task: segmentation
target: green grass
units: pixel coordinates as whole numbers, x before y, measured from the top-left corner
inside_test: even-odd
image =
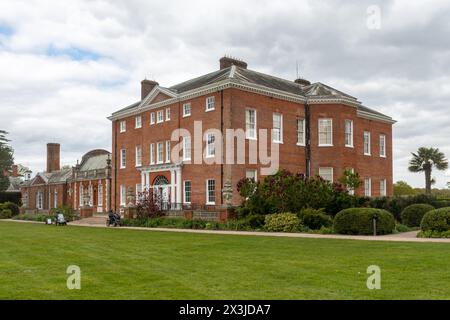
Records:
[[[0,222],[0,299],[407,299],[448,299],[450,295],[450,244],[385,242],[218,235],[179,233],[74,227],[60,227],[11,222]],[[366,289],[367,267],[374,264],[380,266],[382,273],[382,290],[370,290]],[[69,265],[78,265],[81,269],[81,290],[68,290],[66,286],[67,275],[66,270]]]

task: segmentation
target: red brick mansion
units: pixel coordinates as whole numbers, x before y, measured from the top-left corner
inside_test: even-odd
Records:
[[[127,196],[130,189],[137,193],[146,188],[154,188],[171,207],[179,208],[194,205],[217,207],[239,204],[241,200],[235,185],[243,177],[259,179],[282,168],[311,175],[319,175],[328,180],[336,181],[347,168],[358,172],[364,182],[355,194],[370,196],[391,196],[393,191],[392,170],[392,126],[395,122],[392,118],[366,107],[354,97],[321,83],[311,83],[303,79],[291,81],[247,69],[245,62],[225,57],[220,60],[220,69],[213,72],[170,87],[163,87],[154,81],[144,80],[141,84],[141,100],[112,114],[109,118],[112,122],[112,178],[111,186],[112,208],[118,210],[127,204]]]

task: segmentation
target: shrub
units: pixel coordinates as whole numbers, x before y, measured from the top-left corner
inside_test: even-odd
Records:
[[[401,212],[408,206],[414,204],[429,204],[435,206],[436,198],[431,195],[420,194],[420,195],[411,196],[407,197],[399,197],[387,198],[385,197],[372,199],[369,203],[369,207],[383,209],[392,213],[397,220],[401,222]]]
[[[377,216],[376,230],[378,234],[389,234],[393,232],[395,227],[395,220],[392,214],[386,210],[370,208],[353,208],[349,209],[345,209],[341,211],[335,216],[333,225],[335,232],[342,234],[365,235],[369,235],[373,234],[373,220],[374,216]]]
[[[400,232],[408,232],[413,230],[415,230],[411,228],[406,225],[397,223],[395,226],[395,231]]]
[[[11,210],[9,209],[2,209],[0,212],[0,219],[8,219],[12,218],[13,215]]]
[[[324,227],[329,228],[332,224],[332,219],[323,212],[323,209],[316,209],[309,208],[301,210],[301,211],[298,216],[302,222],[303,225],[313,230],[318,230]]]
[[[409,227],[419,227],[423,217],[426,213],[430,211],[435,209],[434,207],[428,204],[414,204],[407,207],[402,211],[401,216],[401,220],[403,224]]]
[[[21,193],[19,192],[8,192],[2,191],[4,192],[0,192],[0,203],[11,202],[16,204],[19,206],[21,206],[22,205],[21,200]]]
[[[65,205],[52,210],[49,212],[53,215],[55,215],[58,213],[63,213],[63,214],[65,218],[68,222],[77,220],[80,218],[79,215],[74,209],[67,205]]]
[[[19,220],[32,221],[43,222],[50,218],[50,219],[54,219],[54,216],[52,215],[40,214],[19,214],[19,215],[12,218],[15,220]]]
[[[450,238],[450,231],[445,231],[441,232],[437,231],[428,230],[426,231],[420,231],[417,236],[417,237],[422,238]]]
[[[280,213],[278,214],[273,214],[265,216],[265,224],[264,226],[267,231],[274,232],[294,232],[300,230],[301,226],[300,219],[295,214],[291,213]]]
[[[246,224],[252,228],[253,229],[259,229],[263,227],[265,222],[265,217],[264,215],[260,215],[250,214],[252,215],[248,215],[245,219]]]
[[[422,231],[428,231],[428,230],[440,232],[449,231],[450,229],[450,207],[441,208],[429,211],[425,214],[421,222],[421,227]]]
[[[13,217],[20,214],[20,210],[18,205],[12,202],[6,202],[1,204],[0,205],[0,210],[2,210],[9,209],[11,212]]]

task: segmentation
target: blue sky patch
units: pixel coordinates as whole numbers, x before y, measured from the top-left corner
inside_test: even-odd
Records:
[[[6,25],[2,24],[0,24],[0,35],[2,35],[11,36],[13,33],[13,29],[10,27]]]
[[[50,56],[67,56],[71,58],[73,60],[79,61],[84,60],[98,60],[101,56],[98,54],[94,52],[73,47],[61,49],[51,46],[47,51],[47,55]]]

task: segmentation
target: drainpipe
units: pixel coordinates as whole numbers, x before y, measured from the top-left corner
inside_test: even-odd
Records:
[[[221,184],[220,191],[221,201],[221,205],[223,205],[223,190],[224,170],[224,166],[223,161],[224,163],[224,134],[223,129],[224,131],[224,122],[223,118],[224,108],[224,95],[223,90],[220,91],[221,95],[221,128],[222,138],[221,136],[222,142],[222,147],[221,158],[222,156],[221,163]]]
[[[115,124],[113,125],[114,131],[114,138],[115,136],[114,143],[114,212],[117,212],[117,125],[118,121],[116,119],[113,123]],[[110,198],[112,198],[111,195],[110,193]]]
[[[306,176],[309,177],[311,176],[311,121],[310,106],[307,98],[305,105],[305,133],[306,143],[305,150],[306,170]]]

